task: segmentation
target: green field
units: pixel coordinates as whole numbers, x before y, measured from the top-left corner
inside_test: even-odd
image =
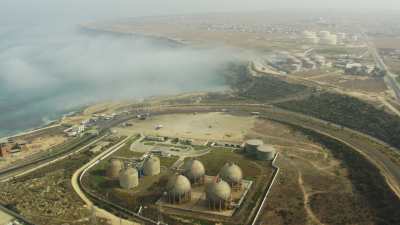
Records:
[[[206,169],[206,174],[213,176],[217,175],[224,164],[228,162],[234,162],[242,169],[245,180],[246,179],[254,180],[257,176],[261,175],[263,171],[270,166],[265,162],[257,161],[247,157],[244,155],[223,147],[215,147],[211,152],[203,156],[196,158],[199,160],[205,165]]]

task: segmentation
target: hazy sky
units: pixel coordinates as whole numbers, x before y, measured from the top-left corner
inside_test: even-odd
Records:
[[[0,0],[0,18],[2,22],[12,20],[37,20],[49,18],[48,16],[52,16],[55,20],[65,18],[93,19],[134,16],[168,14],[183,14],[197,12],[239,11],[260,10],[269,10],[279,8],[283,8],[298,9],[302,8],[315,9],[330,9],[334,8],[339,9],[373,9],[380,10],[384,9],[395,10],[400,10],[400,0]]]

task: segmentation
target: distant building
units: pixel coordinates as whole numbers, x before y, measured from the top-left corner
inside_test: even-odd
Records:
[[[10,154],[11,147],[8,144],[4,143],[0,143],[0,156],[4,158],[8,157]]]

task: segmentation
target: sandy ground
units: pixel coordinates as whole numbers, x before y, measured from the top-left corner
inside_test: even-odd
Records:
[[[124,128],[115,128],[116,131],[125,135],[131,135],[140,132],[146,135],[154,135],[174,137],[189,138],[209,140],[234,141],[242,141],[245,135],[254,125],[255,121],[255,117],[244,117],[236,116],[220,113],[206,113],[202,114],[176,114],[153,117],[143,121],[134,121],[132,127]],[[158,125],[163,125],[163,128],[157,130],[154,128]]]
[[[44,136],[33,139],[28,145],[27,143],[28,150],[13,154],[6,158],[1,161],[0,162],[0,168],[3,168],[8,166],[15,162],[15,161],[27,158],[36,153],[47,150],[54,146],[58,145],[62,143],[67,139],[65,136],[61,135],[56,135],[52,136]]]

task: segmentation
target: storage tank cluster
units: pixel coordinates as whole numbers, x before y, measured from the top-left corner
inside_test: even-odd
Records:
[[[254,139],[253,139],[245,142],[244,148],[245,152],[254,157],[260,160],[271,160],[275,157],[276,151],[276,150],[272,145],[264,144],[262,140]]]
[[[232,192],[242,189],[242,184],[243,174],[241,168],[234,163],[230,162],[224,165],[221,169],[218,176],[211,182],[207,184],[205,188],[206,200],[209,208],[213,210],[225,210],[230,207],[232,200]],[[192,185],[205,184],[205,167],[198,159],[190,159],[184,163],[182,175],[176,174],[171,176],[166,186],[166,201],[172,204],[180,204],[191,200],[191,191]]]
[[[120,185],[124,189],[131,189],[139,185],[139,172],[136,168],[130,167],[125,168],[124,163],[120,160],[116,159],[112,159],[106,171],[106,176],[111,180],[118,180]],[[145,176],[152,176],[160,174],[160,159],[154,156],[150,156],[144,161],[142,169]]]
[[[345,38],[346,38],[346,34],[344,33],[338,33],[337,35],[332,33],[329,31],[321,31],[317,33],[312,31],[307,31],[307,30],[303,32],[303,37],[307,43],[316,44],[320,43],[326,45],[336,45],[339,43],[343,43]]]

